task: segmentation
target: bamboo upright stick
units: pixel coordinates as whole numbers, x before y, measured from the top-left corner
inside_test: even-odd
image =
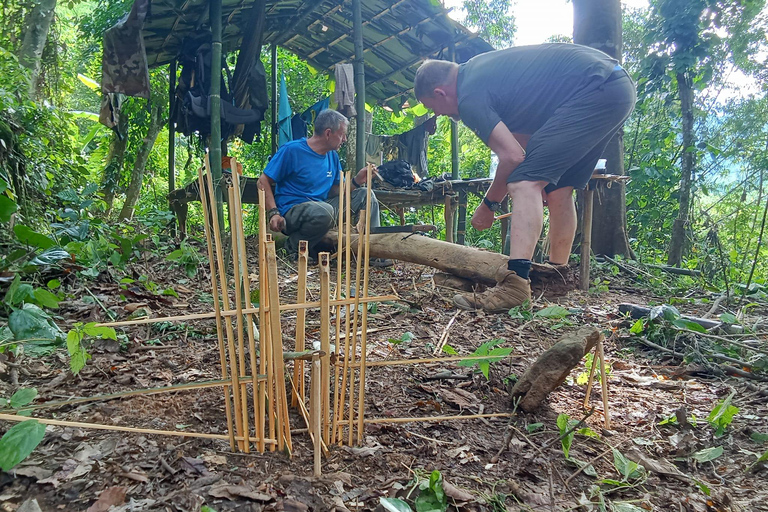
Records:
[[[246,376],[245,365],[244,323],[243,321],[241,283],[242,281],[240,261],[240,245],[238,239],[239,232],[238,226],[237,203],[233,187],[229,187],[227,191],[229,202],[230,232],[233,266],[233,285],[235,294],[237,339],[238,359],[239,377]],[[241,409],[245,440],[244,445],[244,453],[250,453],[250,445],[249,434],[250,430],[249,419],[247,387],[246,383],[241,382],[240,387],[242,410]],[[237,180],[236,172],[233,168],[233,180]]]
[[[345,338],[344,349],[342,354],[344,359],[340,389],[340,400],[335,412],[335,420],[337,424],[338,431],[334,435],[340,444],[343,442],[343,430],[341,424],[343,417],[345,405],[345,399],[347,391],[347,375],[349,371],[351,380],[351,371],[349,367],[350,347],[351,311],[349,304],[345,305]],[[351,227],[352,223],[351,210],[351,179],[345,180],[343,192],[345,197],[345,218],[346,222],[345,229],[344,265],[345,271],[345,286],[344,290],[346,299],[350,300],[351,262]]]
[[[341,278],[343,265],[343,255],[344,241],[343,234],[344,214],[345,210],[344,203],[344,199],[345,195],[344,191],[346,174],[341,172],[340,179],[339,204],[338,211],[338,233],[337,248],[336,252],[337,256],[337,264],[336,285],[334,299],[341,299],[342,293],[342,282]],[[331,443],[335,439],[338,422],[337,419],[337,414],[340,398],[340,365],[334,363],[334,377],[333,381],[334,395],[333,408],[331,411],[331,439],[327,442]],[[335,323],[335,341],[336,355],[338,356],[341,345],[341,321],[343,306],[339,305],[335,307],[336,322]]]
[[[610,421],[610,415],[608,402],[607,375],[605,369],[604,347],[603,343],[604,337],[601,335],[597,345],[597,351],[599,360],[601,375],[602,396],[604,413],[604,424],[606,429],[610,429],[611,422]]]
[[[222,375],[222,379],[227,379],[229,374],[227,368],[226,351],[223,336],[221,308],[217,297],[219,288],[218,286],[216,268],[214,261],[214,251],[211,234],[211,229],[208,224],[209,216],[209,199],[207,191],[212,189],[207,189],[202,170],[202,168],[198,168],[198,177],[204,221],[204,229],[206,238],[210,271],[211,275],[212,291],[214,298],[214,310],[216,321],[217,338],[219,346],[220,360]],[[230,439],[231,448],[234,452],[235,446],[234,434],[232,430],[233,415],[230,400],[230,394],[229,387],[225,387],[225,410],[227,421],[227,426]],[[210,173],[208,158],[206,154],[206,171]]]
[[[359,376],[357,441],[358,445],[362,445],[364,430],[365,402],[366,370],[367,346],[367,327],[368,309],[367,305],[363,308],[362,317],[362,331],[360,341],[361,350]],[[371,219],[370,208],[366,208],[364,255],[363,262],[364,266],[363,287],[362,293],[364,298],[368,298],[368,289],[370,273],[370,241]],[[372,165],[368,163],[367,175],[366,205],[370,205],[371,197],[372,175],[374,170]]]
[[[240,245],[239,253],[241,264],[240,274],[243,280],[243,287],[245,291],[244,301],[248,306],[252,306],[251,299],[251,286],[249,272],[242,214],[242,200],[239,176],[233,172],[233,182],[236,204],[235,208],[238,213],[238,223],[237,221],[238,235],[237,239]],[[254,324],[250,313],[247,313],[245,317],[247,328],[249,347],[249,355],[251,372],[254,377],[252,381],[252,391],[254,402],[254,426],[257,439],[264,439],[263,418],[263,414],[259,413],[257,402],[257,396],[258,388],[261,384],[255,377],[257,374],[257,365]],[[237,161],[232,157],[232,168],[237,169]]]
[[[306,299],[307,265],[308,247],[307,241],[299,241],[298,258],[298,262],[297,303],[304,303]],[[296,407],[299,401],[304,402],[305,398],[305,386],[304,361],[294,361],[294,380],[297,388],[296,392],[292,393],[292,406]],[[306,309],[297,310],[295,334],[296,340],[296,351],[300,352],[305,349],[306,317]]]
[[[325,354],[321,359],[322,425],[322,438],[326,443],[330,443],[330,395],[331,391],[330,386],[330,306],[330,269],[329,254],[323,251],[319,256],[320,290],[321,307],[320,312],[320,349]]]
[[[311,401],[310,410],[312,417],[312,424],[310,428],[314,435],[314,476],[321,476],[321,458],[322,454],[321,449],[322,440],[321,391],[320,375],[321,371],[320,367],[321,365],[319,356],[315,355],[312,360],[311,381]]]
[[[273,397],[274,377],[271,359],[272,348],[271,339],[271,331],[267,309],[269,305],[268,278],[268,268],[266,252],[267,234],[267,226],[265,204],[265,191],[259,188],[259,303],[260,349],[259,372],[268,375],[267,381],[264,385],[260,386],[257,405],[261,418],[267,417],[269,437],[276,438],[274,420]],[[260,450],[264,451],[264,446],[260,446]],[[270,450],[275,449],[271,445]]]
[[[594,381],[595,370],[599,360],[597,344],[594,349],[592,364],[589,372],[588,381],[585,393],[584,404],[584,408],[588,407],[592,389]],[[601,374],[602,377],[602,371]]]
[[[357,345],[357,340],[356,336],[360,302],[361,298],[360,288],[361,276],[361,268],[363,253],[363,245],[359,241],[359,234],[358,237],[358,242],[356,266],[354,291],[355,293],[355,300],[353,304],[354,309],[351,330],[353,334],[349,353],[346,355],[345,360],[349,358],[349,365],[355,364]],[[352,446],[354,441],[355,411],[355,391],[354,386],[355,382],[354,375],[354,370],[350,369],[348,421],[349,425],[348,440],[348,445]],[[367,208],[358,212],[361,217],[367,215]]]
[[[288,422],[288,405],[285,382],[282,339],[279,308],[273,307],[279,303],[278,274],[274,241],[269,241],[266,248],[267,253],[269,280],[270,309],[269,313],[272,338],[272,362],[274,367],[275,385],[275,402],[276,426],[278,445],[278,449],[282,451],[286,446],[290,451],[292,447],[290,432],[290,426]]]

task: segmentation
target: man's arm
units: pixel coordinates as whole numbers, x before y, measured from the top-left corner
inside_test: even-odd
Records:
[[[351,178],[353,180],[352,189],[360,188],[366,186],[367,180],[367,166],[359,170],[355,176]],[[335,183],[332,187],[329,192],[328,198],[333,197],[339,195],[340,189],[339,183]]]
[[[257,183],[258,188],[264,190],[265,194],[265,211],[268,212],[271,210],[276,209],[276,203],[272,189],[275,181],[264,173],[258,178]],[[278,213],[268,219],[269,228],[273,231],[280,232],[285,228],[285,219]]]
[[[503,123],[499,122],[492,131],[489,138],[488,144],[492,151],[498,155],[499,162],[494,179],[486,194],[489,201],[496,202],[502,201],[506,196],[507,179],[514,170],[523,162],[525,153],[518,139],[508,129]],[[472,217],[471,223],[476,229],[481,230],[488,229],[493,223],[494,213],[482,202]],[[523,135],[521,139],[526,145],[530,137]]]

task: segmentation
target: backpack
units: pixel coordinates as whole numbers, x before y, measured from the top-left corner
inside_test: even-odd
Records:
[[[412,187],[414,183],[418,181],[409,163],[403,160],[395,160],[384,163],[377,168],[380,176],[387,182],[395,187],[402,188],[407,188]]]

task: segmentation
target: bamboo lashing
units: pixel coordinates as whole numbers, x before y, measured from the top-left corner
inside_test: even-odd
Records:
[[[264,189],[259,188],[259,198],[259,298],[260,354],[259,363],[260,373],[267,373],[268,377],[267,381],[259,391],[258,406],[262,419],[266,414],[269,438],[276,438],[273,395],[274,381],[273,365],[271,361],[272,346],[270,321],[267,312],[270,296],[268,289],[268,278],[266,249],[267,237],[267,225],[265,205],[266,201]],[[271,451],[275,447],[270,447]]]
[[[208,205],[205,182],[203,176],[202,168],[198,167],[198,186],[200,191],[203,216],[205,220],[204,227],[211,279],[212,291],[215,299],[218,288],[211,235],[207,220],[209,218],[207,205]],[[228,379],[228,374],[226,358],[226,351],[223,338],[222,327],[222,318],[220,304],[218,300],[214,300],[214,311],[222,377],[224,379]],[[235,438],[233,427],[232,406],[230,400],[230,388],[226,385],[224,388],[225,410],[227,429],[229,437],[231,450],[235,451]]]
[[[239,377],[245,376],[244,322],[242,311],[241,274],[238,236],[239,232],[237,227],[238,223],[237,206],[233,187],[229,187],[227,191],[229,200],[230,234],[232,258],[233,285],[235,294],[237,339]],[[250,453],[250,442],[248,438],[250,430],[249,422],[247,386],[241,381],[240,387],[242,410],[242,420],[245,440],[243,452]]]
[[[297,304],[303,303],[306,299],[306,292],[308,253],[307,241],[300,241],[298,251],[298,271],[297,294]],[[292,393],[292,406],[296,407],[299,402],[303,403],[305,399],[305,388],[304,365],[304,361],[294,361],[294,382],[296,382],[297,390]],[[295,332],[296,344],[296,350],[301,351],[305,350],[306,320],[306,309],[298,309],[297,312]]]
[[[320,298],[321,298],[320,319],[320,349],[325,355],[320,358],[321,364],[321,384],[320,384],[322,395],[321,413],[322,419],[322,438],[326,443],[330,443],[330,418],[331,410],[330,395],[331,391],[330,380],[330,316],[331,314],[329,302],[330,296],[330,268],[329,253],[323,251],[319,256]]]
[[[206,175],[209,192],[206,196],[211,223],[211,229],[213,233],[214,254],[219,276],[218,282],[220,286],[222,301],[225,310],[229,310],[230,306],[226,282],[226,269],[223,262],[221,236],[219,229],[218,211],[213,197],[215,189],[211,177],[209,156],[206,152]],[[226,346],[229,352],[230,374],[239,377],[241,373],[237,370],[236,353],[234,347],[234,336],[230,320],[227,318],[223,320],[227,341]],[[233,414],[237,435],[243,439],[242,412],[239,393],[234,385],[232,390],[233,404]],[[219,288],[213,290],[214,301],[218,300]],[[239,449],[243,450],[243,443],[241,440],[238,444]],[[204,187],[201,187],[201,194],[205,194]]]
[[[244,302],[251,306],[251,290],[250,275],[248,267],[247,252],[245,244],[245,238],[242,214],[242,201],[241,190],[239,184],[240,181],[238,173],[233,173],[233,183],[235,199],[235,209],[238,213],[238,220],[237,224],[238,234],[237,238],[239,246],[240,266],[240,272],[243,282],[243,288],[245,292]],[[245,318],[249,345],[248,345],[251,373],[256,376],[257,368],[257,364],[254,323],[250,313],[247,313]],[[263,418],[263,414],[260,415],[257,404],[257,393],[260,382],[255,377],[252,381],[252,394],[254,401],[254,427],[257,438],[264,438]],[[233,168],[237,168],[237,161],[233,158],[231,159]],[[248,404],[247,397],[245,403]]]

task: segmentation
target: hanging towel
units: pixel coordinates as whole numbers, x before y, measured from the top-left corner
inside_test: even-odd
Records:
[[[279,101],[278,116],[278,147],[292,140],[292,130],[291,123],[292,113],[287,92],[287,88],[285,80],[284,73],[281,74]]]
[[[356,110],[354,104],[355,93],[354,76],[354,68],[352,64],[335,64],[335,79],[336,81],[334,98],[338,105],[337,110],[348,118],[352,117],[356,115]]]

